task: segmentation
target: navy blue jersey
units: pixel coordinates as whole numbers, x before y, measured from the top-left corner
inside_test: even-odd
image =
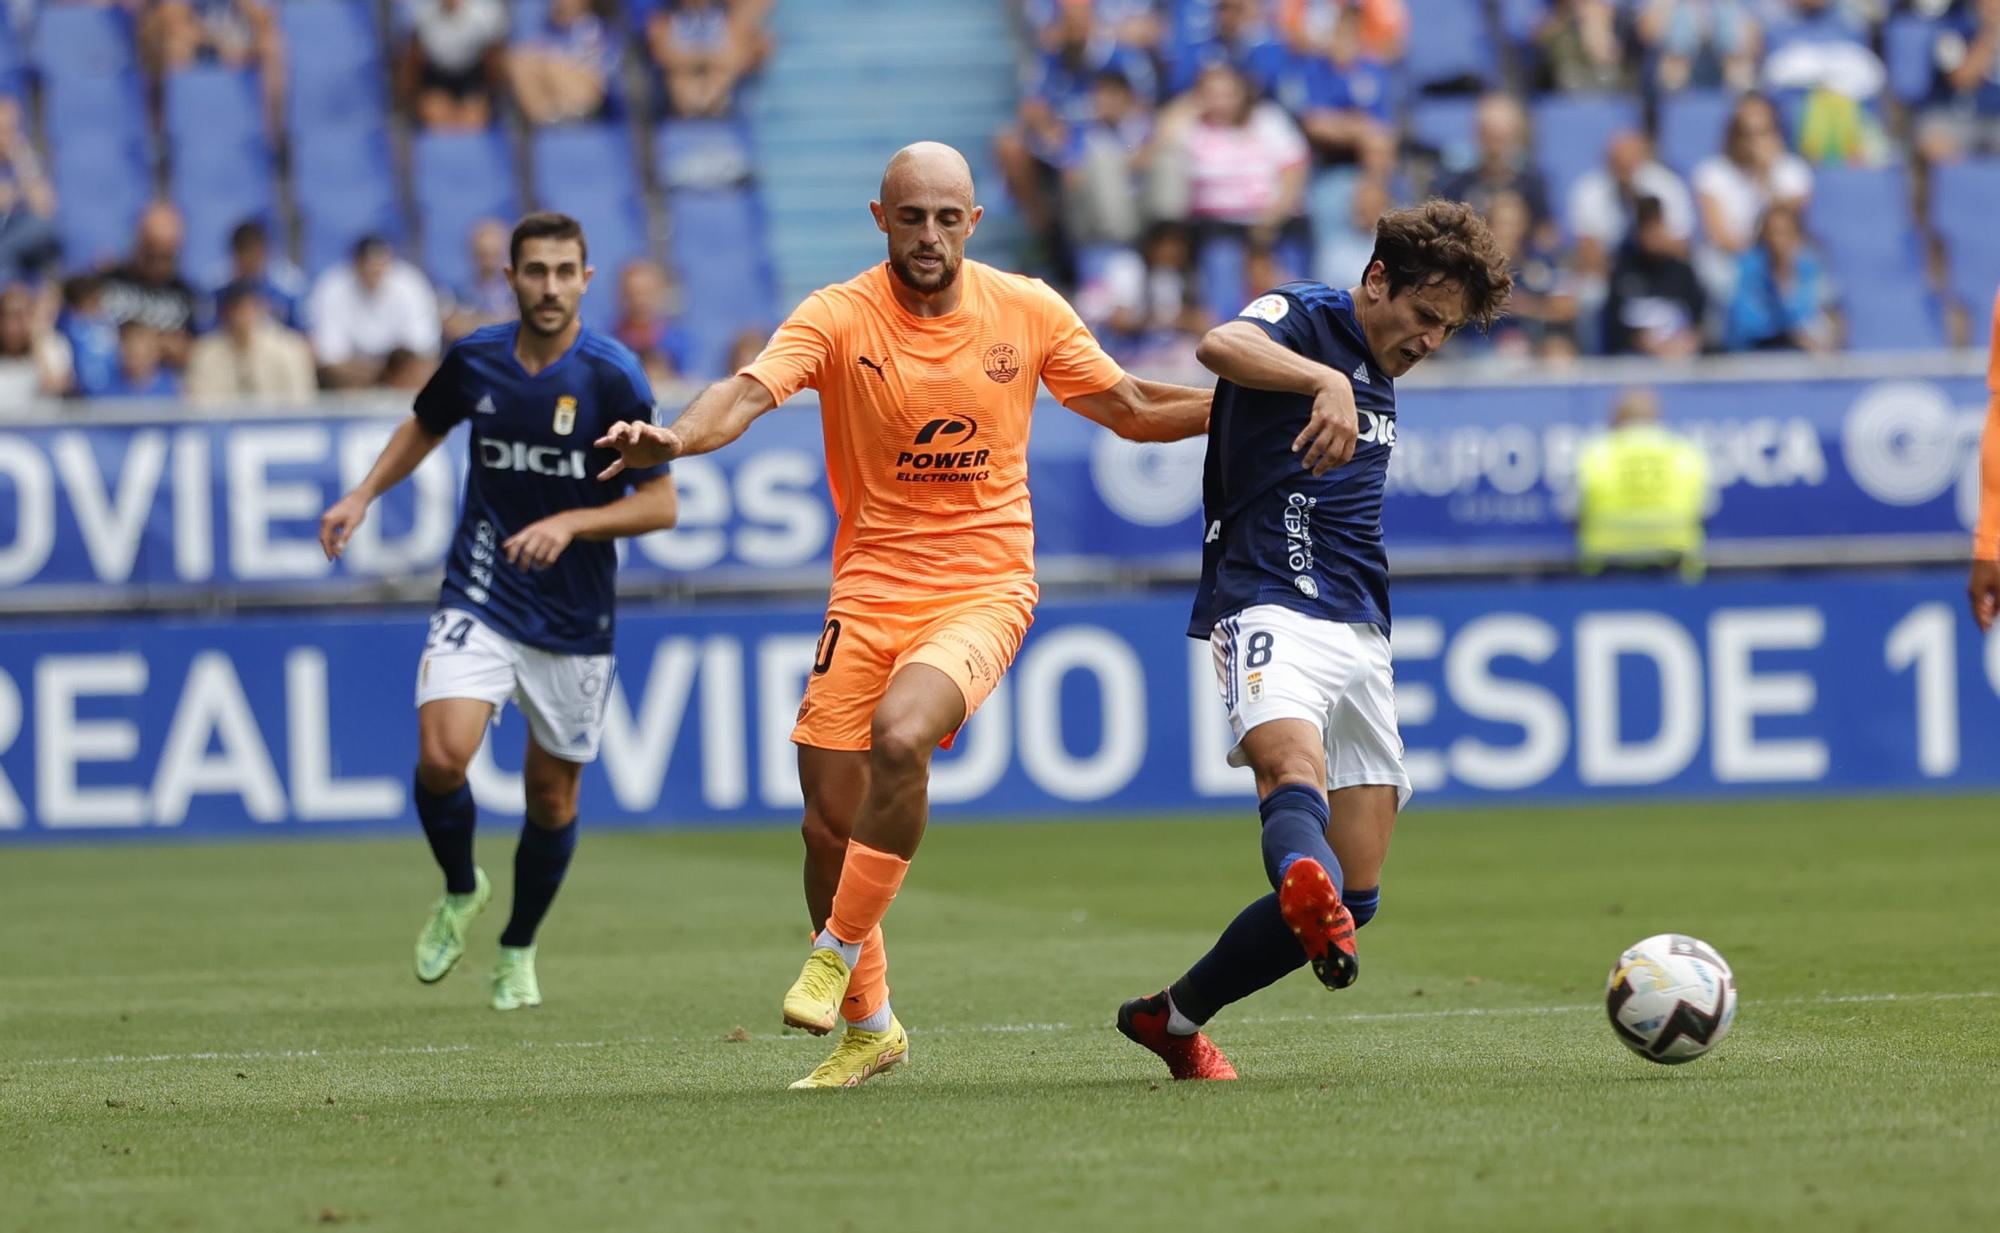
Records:
[[[1211,413],[1204,477],[1205,536],[1202,574],[1188,633],[1204,639],[1219,620],[1256,604],[1276,604],[1319,619],[1389,628],[1388,566],[1380,526],[1382,499],[1396,425],[1393,383],[1374,363],[1347,293],[1314,281],[1291,282],[1251,303],[1238,319],[1252,321],[1282,345],[1349,377],[1358,411],[1358,439],[1351,461],[1315,478],[1290,447],[1311,416],[1310,396],[1242,388],[1224,379],[1217,386]]]
[[[665,472],[665,468],[626,471],[616,483],[595,479],[618,455],[591,445],[614,423],[634,419],[656,422],[659,415],[648,382],[632,352],[615,340],[584,327],[569,351],[536,375],[527,374],[514,355],[518,323],[501,323],[479,329],[450,347],[437,371],[415,400],[414,413],[426,431],[442,435],[462,420],[470,420],[470,459],[463,511],[446,564],[440,606],[469,610],[513,641],[562,654],[606,654],[613,638],[615,550],[613,542],[576,539],[546,570],[531,572],[508,564],[501,547],[510,536],[541,519],[575,508],[608,505],[631,487]]]

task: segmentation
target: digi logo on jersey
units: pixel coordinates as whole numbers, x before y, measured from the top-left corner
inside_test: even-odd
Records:
[[[983,481],[991,475],[987,468],[990,450],[964,448],[978,435],[978,422],[968,415],[931,419],[914,436],[912,449],[902,451],[897,458],[897,481],[909,483],[964,483]]]
[[[478,453],[482,466],[492,470],[529,473],[561,479],[582,479],[586,477],[585,451],[578,449],[565,449],[560,447],[503,441],[488,437],[478,440]]]
[[[1357,439],[1358,444],[1377,444],[1392,448],[1396,443],[1396,419],[1366,410],[1358,410],[1359,428]]]

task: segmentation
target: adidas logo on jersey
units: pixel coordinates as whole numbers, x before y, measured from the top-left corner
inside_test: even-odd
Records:
[[[1372,384],[1366,365],[1365,361],[1357,365],[1352,375],[1354,380],[1364,384]]]
[[[484,415],[497,415],[497,407],[490,393],[482,395],[475,407],[475,412]]]

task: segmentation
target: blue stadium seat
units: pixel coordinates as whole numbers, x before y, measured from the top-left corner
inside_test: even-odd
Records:
[[[671,255],[682,284],[686,323],[691,338],[695,376],[719,375],[732,340],[745,326],[769,326],[775,323],[772,271],[764,243],[762,209],[753,190],[735,188],[713,192],[685,191],[669,195],[672,230]]]
[[[25,98],[27,93],[27,75],[13,31],[4,25],[0,25],[0,94],[17,100]]]
[[[1842,308],[1846,329],[1845,349],[1858,352],[1923,350],[1943,347],[1946,342],[1939,308],[1933,296],[1922,286],[1909,281],[1855,283],[1848,280],[1835,269],[1844,289]]]
[[[1508,43],[1517,48],[1526,48],[1532,45],[1534,38],[1549,7],[1549,0],[1498,0],[1497,17],[1501,34]]]
[[[219,67],[197,66],[172,74],[164,83],[163,115],[172,172],[172,197],[183,213],[186,230],[184,268],[204,272],[226,267],[228,234],[237,224],[250,219],[268,220],[275,214],[274,169],[257,78],[250,72]]]
[[[133,135],[142,134],[144,129],[144,104],[137,79],[80,75],[45,78],[43,95],[45,119],[51,146],[55,143],[57,132]]]
[[[1537,163],[1546,179],[1551,203],[1568,203],[1573,186],[1583,175],[1602,165],[1609,139],[1621,130],[1644,128],[1638,102],[1635,97],[1579,94],[1548,97],[1534,104],[1533,119]]]
[[[473,224],[490,216],[512,221],[521,211],[512,160],[503,138],[496,132],[464,133],[417,133],[412,146],[412,186],[423,235],[422,264],[436,282],[444,287],[461,286],[471,277],[467,238]]]
[[[364,235],[379,234],[399,243],[405,236],[385,133],[377,131],[307,129],[296,137],[293,149],[294,198],[302,224],[303,265],[313,275],[349,257],[353,244]]]
[[[1419,97],[1413,100],[1408,112],[1408,134],[1413,141],[1436,150],[1446,166],[1455,167],[1468,164],[1476,158],[1475,140],[1477,99],[1473,97]]]
[[[1920,281],[1922,266],[1919,240],[1911,212],[1908,180],[1900,167],[1856,168],[1830,166],[1817,169],[1809,221],[1810,230],[1839,270],[1842,282],[1889,280],[1914,283]]]
[[[1883,27],[1883,57],[1886,63],[1890,93],[1906,104],[1918,104],[1930,94],[1934,78],[1935,44],[1941,27],[1934,20],[1907,14],[1890,17]]]
[[[1498,80],[1497,54],[1488,30],[1484,9],[1478,0],[1409,0],[1410,29],[1421,33],[1410,39],[1402,68],[1412,86],[1418,89],[1475,82],[1487,86]]]
[[[630,260],[647,255],[649,248],[632,145],[623,125],[561,127],[535,132],[532,148],[534,198],[540,208],[556,210],[575,216],[586,230],[591,262],[603,280],[584,301],[583,315],[587,325],[607,326],[616,312],[616,275]]]
[[[288,65],[288,126],[294,134],[310,127],[345,126],[380,128],[386,125],[384,70],[373,5],[364,0],[288,0],[277,9],[286,38]]]
[[[34,64],[46,78],[95,77],[128,77],[137,70],[131,17],[123,7],[80,4],[40,4],[31,46]]]
[[[1669,93],[1662,98],[1658,116],[1657,151],[1659,161],[1685,178],[1689,176],[1700,162],[1721,150],[1726,127],[1735,102],[1735,95],[1726,90],[1690,90]]]
[[[1213,237],[1203,243],[1196,256],[1197,276],[1202,303],[1213,320],[1226,321],[1235,318],[1249,298],[1246,268],[1247,253],[1242,239],[1224,234]]]
[[[753,153],[747,128],[739,121],[728,119],[697,119],[671,118],[662,122],[654,138],[655,173],[661,184],[670,189],[693,189],[716,190],[746,183],[753,173]]]

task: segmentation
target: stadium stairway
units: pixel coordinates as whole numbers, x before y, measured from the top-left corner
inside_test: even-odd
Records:
[[[946,141],[966,153],[988,213],[969,252],[999,264],[1009,263],[1022,233],[1007,202],[992,151],[992,138],[1014,113],[1020,42],[1005,0],[966,0],[943,6],[932,0],[851,0],[836,6],[817,0],[780,0],[772,17],[775,51],[749,108],[781,313],[820,286],[845,280],[884,256],[883,242],[867,211],[888,156],[910,141]]]

